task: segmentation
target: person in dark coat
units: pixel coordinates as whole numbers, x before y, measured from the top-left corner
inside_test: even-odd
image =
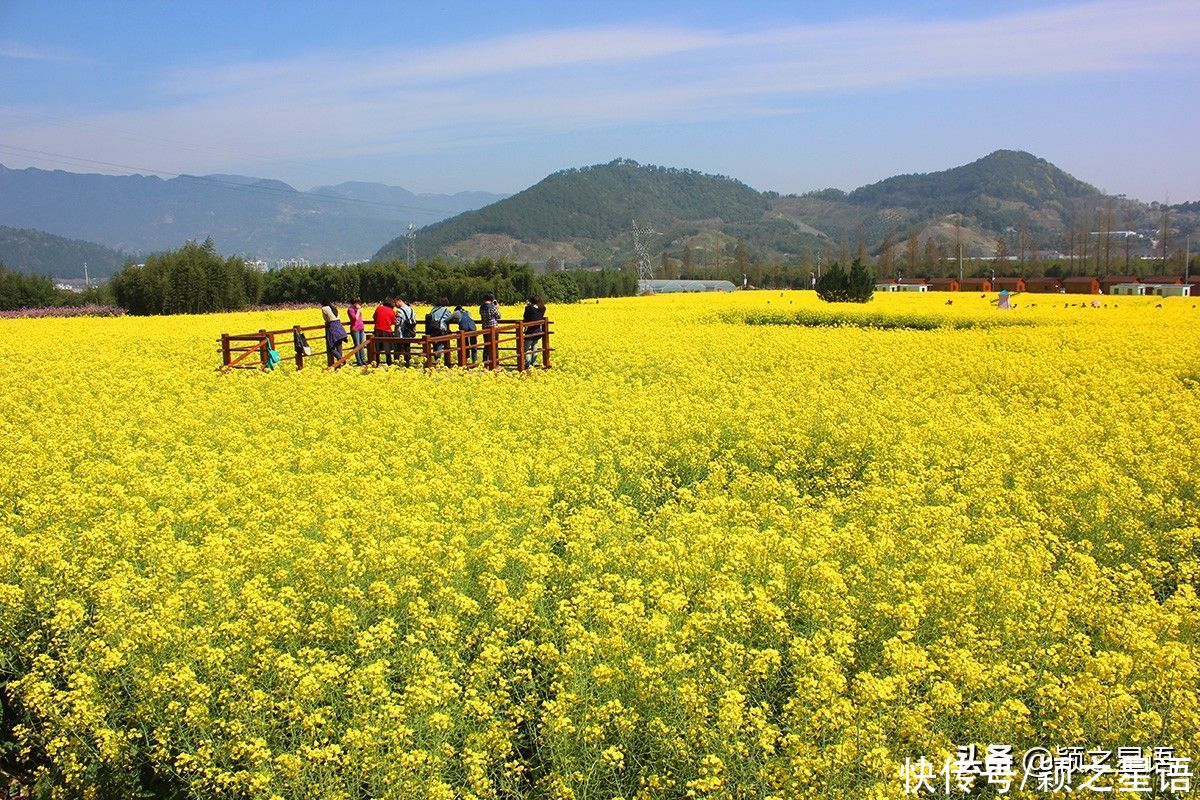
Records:
[[[331,366],[342,358],[342,346],[345,340],[349,338],[346,330],[339,318],[339,311],[332,301],[326,301],[321,308],[322,314],[324,319],[328,362]]]
[[[538,345],[544,325],[539,324],[535,325],[526,325],[524,333],[526,367],[532,367],[535,360]],[[539,295],[533,295],[526,304],[523,317],[524,323],[533,323],[540,322],[545,320],[546,307]]]
[[[469,312],[463,306],[457,305],[450,319],[457,327],[460,332],[473,332],[477,330],[476,324]],[[478,336],[470,336],[465,339],[470,361],[475,364],[478,360]]]

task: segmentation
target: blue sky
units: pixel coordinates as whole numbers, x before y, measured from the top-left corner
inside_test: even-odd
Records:
[[[627,158],[730,175],[760,189],[799,192],[831,186],[848,189],[895,174],[946,169],[1003,148],[1028,150],[1109,191],[1148,200],[1200,198],[1200,3],[1195,0],[1099,0],[1059,3],[712,2],[500,3],[53,3],[0,0],[0,163],[86,172],[162,174],[232,172],[284,180],[301,189],[348,180],[379,181],[419,191],[518,191],[557,169]]]

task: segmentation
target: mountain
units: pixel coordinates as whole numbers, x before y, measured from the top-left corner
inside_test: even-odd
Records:
[[[556,172],[528,189],[496,203],[430,225],[417,233],[417,252],[423,257],[442,255],[455,258],[492,257],[537,263],[552,259],[569,264],[625,265],[635,258],[633,220],[654,230],[644,239],[650,258],[713,264],[742,258],[763,263],[810,263],[821,254],[844,258],[862,246],[871,256],[887,251],[895,255],[909,237],[947,249],[962,243],[966,257],[993,256],[1001,238],[1015,255],[1020,243],[1044,253],[1095,243],[1098,230],[1131,230],[1130,249],[1134,255],[1153,253],[1161,223],[1159,207],[1120,197],[1112,197],[1041,158],[1022,151],[999,150],[969,164],[937,172],[897,176],[847,192],[831,189],[787,196],[758,191],[728,177],[617,160],[607,164]],[[1177,238],[1200,228],[1200,209],[1174,205],[1171,234]],[[406,243],[397,237],[376,252],[375,261],[403,257]]]
[[[106,279],[122,267],[128,255],[91,242],[64,238],[32,229],[17,229],[0,225],[0,263],[12,271],[50,276],[61,279],[85,278],[83,264],[87,263],[87,276],[93,279]]]
[[[332,262],[365,260],[381,242],[403,231],[409,222],[424,225],[500,199],[504,196],[469,192],[452,195],[419,195],[386,185],[347,183],[304,192],[280,181],[233,175],[181,176],[169,179],[142,175],[114,176],[25,169],[15,170],[0,165],[0,224],[46,231],[59,236],[88,240],[123,251],[145,253],[180,247],[186,240],[212,237],[222,252],[267,260],[294,258]]]
[[[902,235],[910,227],[926,228],[943,217],[961,215],[968,219],[967,226],[986,239],[1024,223],[1029,233],[1041,239],[1060,237],[1078,208],[1103,200],[1102,191],[1074,177],[1045,160],[1021,151],[1000,150],[969,164],[939,172],[896,176],[846,193],[829,189],[783,202],[791,216],[812,220],[834,238],[862,236],[874,245],[890,233]]]
[[[772,247],[776,237],[797,248],[817,236],[772,218],[767,196],[731,178],[689,170],[641,165],[631,160],[617,160],[612,163],[556,172],[528,189],[479,210],[467,212],[422,229],[417,236],[418,253],[425,258],[443,254],[470,258],[478,255],[536,261],[553,257],[570,262],[614,263],[634,251],[633,221],[651,230],[646,241],[661,249],[661,243],[703,239],[736,241],[741,238]],[[403,257],[406,243],[398,237],[376,252],[375,261]]]

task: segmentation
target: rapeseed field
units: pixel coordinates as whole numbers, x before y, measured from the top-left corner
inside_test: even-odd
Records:
[[[904,759],[940,760],[960,745],[1174,747],[1178,756],[1200,757],[1200,447],[1200,310],[1192,300],[1020,295],[1008,312],[977,294],[885,295],[833,315],[808,292],[615,299],[554,308],[554,369],[522,376],[449,370],[295,371],[257,372],[216,373],[218,335],[318,323],[318,310],[183,317],[1,321],[0,384],[0,773],[45,796],[245,798],[900,798]]]

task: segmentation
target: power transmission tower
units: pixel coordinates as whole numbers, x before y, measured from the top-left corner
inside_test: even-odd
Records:
[[[415,250],[416,228],[415,223],[409,223],[407,227],[407,231],[405,235],[406,243],[406,264],[409,269],[413,269],[415,262]]]
[[[657,232],[649,228],[640,228],[636,220],[633,220],[634,251],[637,257],[637,276],[639,281],[648,281],[654,279],[654,271],[644,237]]]

